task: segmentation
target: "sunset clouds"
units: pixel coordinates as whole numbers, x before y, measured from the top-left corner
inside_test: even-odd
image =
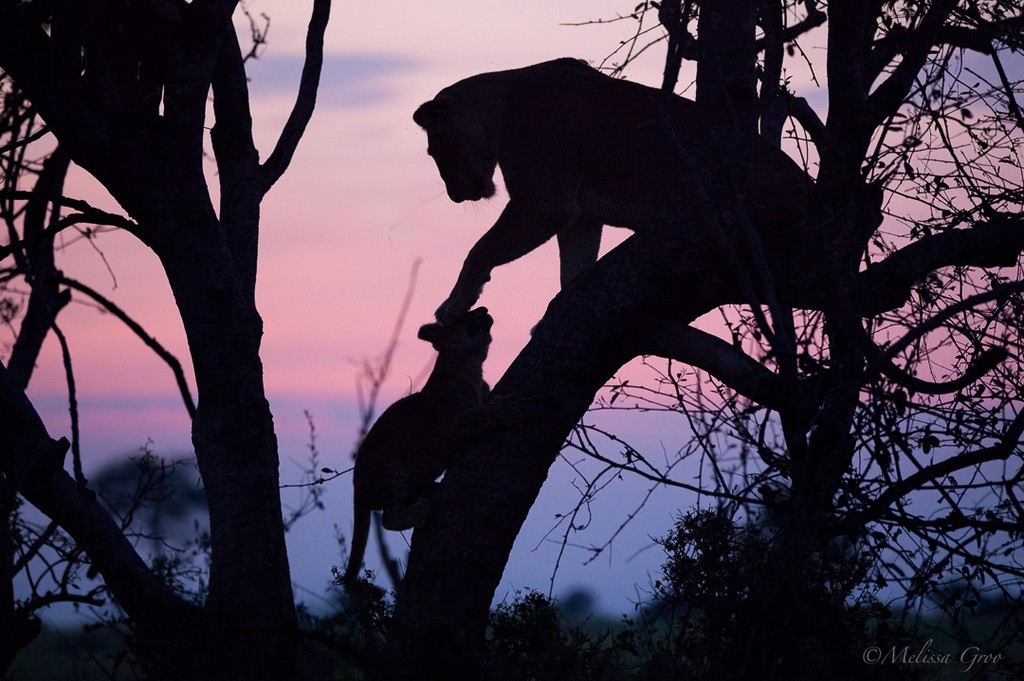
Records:
[[[466,252],[503,209],[504,191],[488,202],[452,205],[426,151],[426,137],[410,118],[416,107],[446,85],[474,73],[517,67],[561,56],[573,56],[599,63],[636,29],[632,21],[583,27],[564,25],[630,12],[632,5],[609,1],[530,2],[336,3],[329,29],[317,109],[288,171],[269,193],[263,204],[257,303],[265,324],[262,357],[281,450],[283,482],[298,480],[310,436],[304,410],[313,413],[323,465],[346,469],[358,429],[354,387],[361,363],[379,356],[389,340],[415,263],[420,262],[413,301],[399,341],[392,372],[381,393],[381,407],[414,389],[432,360],[432,350],[414,335],[450,290]],[[154,452],[172,457],[190,454],[189,423],[169,369],[119,321],[77,297],[59,319],[73,355],[82,421],[82,440],[87,468],[134,453],[150,440]],[[188,350],[171,294],[155,255],[125,233],[106,233],[93,240],[73,239],[67,233],[57,266],[113,300],[189,367]],[[262,157],[266,159],[290,111],[301,71],[308,3],[279,0],[255,0],[247,5],[253,16],[270,15],[268,42],[248,65],[255,138]],[[552,243],[496,272],[481,301],[494,315],[493,343],[484,376],[493,383],[515,357],[558,288],[557,253]],[[341,478],[329,492],[330,517],[311,520],[292,535],[295,579],[314,591],[326,584],[334,550],[309,551],[310,542],[331,542],[333,524],[349,531],[349,479]],[[68,431],[65,379],[57,346],[49,341],[29,391],[54,434]],[[74,168],[66,192],[112,211],[120,210],[93,179]],[[524,560],[513,555],[509,574],[516,585],[535,584],[536,555]],[[660,76],[659,56],[640,60],[630,76],[654,84]],[[631,593],[632,571],[614,575],[619,593]],[[243,45],[250,32],[244,17],[238,16]],[[210,163],[207,179],[215,197],[217,177]],[[612,232],[605,241],[613,244],[625,235]],[[538,535],[522,540],[533,549]]]

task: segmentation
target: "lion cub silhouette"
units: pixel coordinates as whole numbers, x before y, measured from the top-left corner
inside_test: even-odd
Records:
[[[354,526],[350,556],[343,582],[350,586],[357,581],[367,544],[372,510],[383,510],[383,527],[395,531],[407,530],[421,522],[430,509],[430,498],[436,485],[436,480],[446,469],[451,459],[457,418],[466,411],[482,403],[489,390],[482,376],[482,366],[489,349],[493,320],[484,307],[469,312],[451,325],[427,324],[420,328],[418,337],[431,343],[438,353],[433,369],[422,389],[395,402],[382,413],[367,434],[357,452],[353,477],[354,495]]]
[[[518,259],[557,235],[562,287],[597,260],[603,224],[640,230],[657,223],[675,208],[681,186],[691,181],[660,122],[665,120],[684,147],[692,144],[696,119],[696,103],[637,83],[612,78],[575,59],[565,58],[516,69],[482,74],[456,82],[419,107],[412,119],[427,132],[428,154],[434,159],[451,201],[477,201],[495,195],[494,172],[500,166],[510,200],[496,222],[469,251],[452,292],[435,313],[440,323],[451,323],[475,304],[493,268]],[[758,136],[743,163],[745,204],[748,213],[777,231],[799,223],[806,208],[812,180],[783,152]]]

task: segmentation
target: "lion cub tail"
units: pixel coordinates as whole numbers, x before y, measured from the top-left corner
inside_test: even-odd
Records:
[[[348,564],[342,580],[347,590],[357,583],[362,566],[363,559],[367,545],[371,518],[371,509],[362,502],[357,490],[354,505],[354,526]]]

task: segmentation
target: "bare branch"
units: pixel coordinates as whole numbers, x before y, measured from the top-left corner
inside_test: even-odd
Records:
[[[24,137],[20,137],[12,141],[5,145],[0,146],[0,155],[19,148],[26,147],[35,141],[44,137],[51,132],[50,127],[44,126],[42,128]]]
[[[781,33],[781,38],[782,42],[791,42],[812,30],[824,24],[828,18],[826,12],[822,11],[813,0],[804,0],[803,2],[807,15],[802,20],[795,24],[784,28]],[[761,38],[757,43],[760,49],[763,40],[765,39]]]
[[[416,288],[416,283],[421,260],[417,258],[412,265],[405,294],[390,337],[383,353],[374,361],[364,360],[362,375],[357,377],[356,385],[360,419],[360,428],[353,452],[353,457],[373,423],[380,389],[389,374],[391,365]],[[369,382],[369,388],[365,397],[361,378]]]
[[[44,231],[25,239],[0,247],[0,261],[19,250],[31,247],[53,237],[69,228],[79,224],[89,224],[96,225],[97,221],[90,216],[81,213],[66,216],[48,226]]]
[[[68,405],[71,433],[71,448],[73,467],[76,483],[82,486],[86,485],[86,481],[82,467],[81,459],[79,417],[76,385],[70,351],[66,337],[54,321],[51,328],[60,345],[67,385]]]
[[[750,503],[750,498],[729,490],[726,486],[722,486],[718,489],[709,490],[701,485],[684,482],[670,477],[671,470],[684,459],[681,458],[670,464],[667,470],[658,470],[648,464],[649,470],[630,462],[615,461],[600,453],[597,447],[592,446],[584,447],[570,440],[569,446],[579,450],[588,457],[606,465],[609,469],[624,473],[629,473],[662,486],[675,488],[714,498],[742,503]],[[604,436],[613,440],[617,440],[614,435],[603,431],[598,431]],[[577,428],[577,433],[581,430],[598,430],[591,426],[582,426]]]
[[[992,301],[999,301],[1024,292],[1024,281],[1016,281],[994,287],[987,291],[966,297],[940,311],[908,332],[904,336],[892,343],[876,361],[880,363],[893,359],[922,337],[941,326],[955,315]]]
[[[906,495],[921,488],[924,484],[963,469],[974,467],[987,462],[1007,459],[1015,452],[1024,432],[1024,411],[1020,411],[1006,430],[1001,441],[995,445],[954,456],[934,464],[923,467],[911,475],[890,486],[864,509],[856,514],[858,522],[868,521],[883,515],[891,504]]]
[[[871,265],[858,275],[856,307],[861,314],[868,316],[899,307],[908,299],[913,285],[929,273],[943,267],[958,266],[991,267],[1010,266],[1015,264],[1024,246],[1024,220],[1016,216],[1004,216],[967,229],[953,230],[920,239],[896,251],[880,262]]]
[[[22,554],[17,562],[13,566],[12,574],[16,574],[25,568],[32,559],[50,542],[52,538],[59,528],[56,522],[51,520],[43,531],[39,532],[35,539],[31,545],[22,549]]]
[[[911,39],[900,53],[901,59],[888,78],[876,87],[867,100],[867,111],[871,118],[871,128],[877,127],[896,110],[905,99],[942,32],[942,27],[956,8],[957,0],[935,0],[928,9],[919,26],[911,32]]]
[[[139,234],[139,225],[131,219],[96,208],[86,201],[58,195],[45,198],[52,204],[77,210],[78,214],[68,215],[29,238],[6,245],[0,246],[0,260],[7,258],[13,251],[31,246],[51,238],[60,232],[77,224],[86,223],[97,225],[106,225],[121,228],[133,234]],[[29,200],[40,198],[38,194],[29,190],[1,190],[0,197]]]
[[[60,276],[59,282],[75,290],[82,292],[120,320],[166,363],[172,371],[190,419],[195,419],[196,407],[181,364],[175,356],[165,348],[140,325],[112,301],[90,287],[83,283],[65,276]]]
[[[688,0],[684,5],[683,0],[668,0],[661,3],[658,9],[658,20],[665,29],[668,38],[666,52],[665,65],[661,90],[667,93],[672,93],[676,85],[682,61],[688,48],[695,53],[695,46],[693,38],[686,29],[692,12],[692,3]]]
[[[1015,89],[1008,77],[997,50],[992,50],[991,58],[995,67],[1005,94],[1007,101],[1008,110],[1013,117],[1019,129],[1024,130],[1024,115],[1017,101]]]
[[[821,148],[826,144],[828,132],[826,126],[817,113],[809,104],[805,98],[782,92],[785,102],[787,113],[795,119],[803,128],[807,132],[815,146]]]
[[[300,80],[299,89],[295,104],[275,148],[262,167],[262,176],[261,189],[264,194],[281,177],[288,165],[311,117],[315,105],[323,59],[323,39],[330,12],[330,0],[315,0],[306,38],[306,59]]]
[[[1005,348],[989,348],[979,353],[969,365],[962,375],[955,379],[942,382],[927,381],[912,375],[896,366],[891,359],[881,359],[882,366],[881,371],[891,381],[913,392],[935,395],[954,393],[965,389],[1001,363],[1009,355]]]
[[[25,203],[22,222],[24,249],[14,251],[16,265],[31,288],[28,306],[8,362],[8,369],[16,386],[26,388],[33,372],[43,343],[57,315],[70,299],[66,293],[59,292],[53,277],[56,271],[52,241],[44,237],[48,227],[52,228],[60,222],[60,211],[53,207],[49,197],[61,195],[69,162],[67,155],[59,147],[44,162],[31,196]],[[17,238],[17,233],[12,224],[10,232],[13,238]]]
[[[163,617],[188,616],[194,609],[180,599],[167,584],[149,569],[109,514],[101,507],[93,493],[73,480],[63,469],[63,460],[69,444],[65,439],[53,440],[47,432],[37,412],[23,392],[10,382],[6,368],[0,365],[0,468],[27,500],[61,526],[88,555],[125,611],[140,621],[158,623]]]
[[[645,352],[686,363],[704,370],[741,395],[771,409],[777,409],[785,398],[781,378],[737,347],[711,334],[678,322],[666,321],[652,329]]]

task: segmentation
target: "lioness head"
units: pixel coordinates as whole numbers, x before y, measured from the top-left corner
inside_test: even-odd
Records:
[[[434,159],[450,199],[457,203],[492,197],[496,193],[493,177],[497,162],[494,135],[488,133],[489,128],[479,112],[443,94],[421,105],[413,115],[413,120],[428,133],[428,154]]]

